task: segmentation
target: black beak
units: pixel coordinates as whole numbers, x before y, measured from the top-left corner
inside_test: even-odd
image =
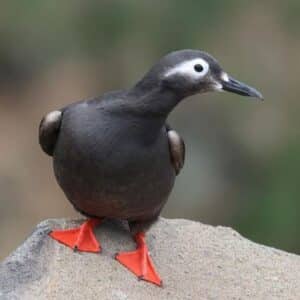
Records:
[[[229,76],[227,81],[223,80],[221,81],[222,87],[223,90],[227,91],[241,95],[251,97],[257,98],[261,100],[263,100],[263,97],[261,93],[255,89],[241,82],[230,77]]]

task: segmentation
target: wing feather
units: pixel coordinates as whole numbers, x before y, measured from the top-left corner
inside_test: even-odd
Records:
[[[184,165],[185,157],[185,144],[183,140],[178,133],[167,125],[167,132],[169,143],[171,158],[176,174],[177,175],[179,174]]]
[[[61,124],[62,116],[62,112],[57,110],[58,111],[53,111],[49,113],[41,120],[39,128],[39,142],[44,152],[49,155],[52,156],[54,151]]]

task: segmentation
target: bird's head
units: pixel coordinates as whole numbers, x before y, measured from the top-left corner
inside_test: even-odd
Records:
[[[154,83],[161,86],[162,88],[171,90],[182,97],[213,91],[227,91],[241,95],[263,99],[262,94],[255,89],[229,76],[221,67],[217,60],[207,53],[197,50],[182,50],[178,51],[172,52],[162,58],[149,72],[145,77],[146,81]]]

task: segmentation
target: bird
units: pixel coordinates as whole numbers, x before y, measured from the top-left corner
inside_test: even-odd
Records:
[[[172,190],[176,177],[184,166],[185,156],[185,144],[182,138],[167,122],[167,118],[174,108],[186,98],[193,95],[216,91],[226,91],[263,100],[263,96],[260,92],[228,75],[213,56],[201,50],[185,49],[171,52],[162,57],[144,76],[129,88],[105,93],[101,96],[73,103],[49,113],[42,118],[39,128],[39,142],[43,151],[53,158],[53,167],[56,180],[67,198],[78,212],[87,217],[83,224],[76,228],[52,230],[49,234],[55,240],[77,251],[90,252],[101,252],[101,246],[94,234],[94,229],[105,219],[118,219],[128,222],[129,229],[136,244],[135,251],[118,253],[114,258],[139,278],[160,286],[162,281],[150,256],[146,240],[146,232],[158,218]]]

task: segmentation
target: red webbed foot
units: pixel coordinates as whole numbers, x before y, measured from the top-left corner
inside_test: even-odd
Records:
[[[61,243],[77,251],[88,252],[92,252],[96,253],[101,251],[101,247],[94,234],[94,229],[102,220],[94,218],[86,221],[79,227],[65,230],[54,230],[49,233],[49,236]]]
[[[137,244],[137,250],[130,252],[122,252],[117,254],[115,258],[123,265],[136,275],[139,279],[147,281],[162,287],[162,281],[160,277],[156,271],[154,265],[150,256],[148,248],[145,241],[145,234],[141,232],[135,235],[135,240]]]

